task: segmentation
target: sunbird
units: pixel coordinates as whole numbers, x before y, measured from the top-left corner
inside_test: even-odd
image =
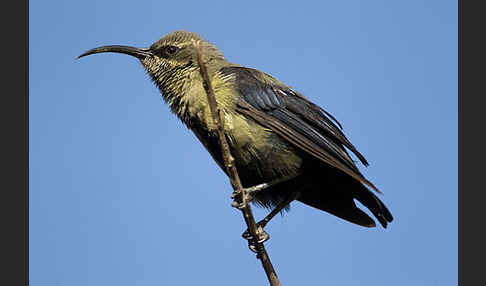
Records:
[[[144,67],[173,113],[194,133],[220,167],[226,172],[220,146],[197,62],[194,42],[198,41],[220,111],[224,131],[243,186],[247,188],[267,183],[268,187],[254,194],[252,202],[271,210],[270,214],[257,224],[263,228],[274,215],[288,209],[291,202],[296,200],[360,226],[375,227],[375,221],[355,205],[354,198],[368,208],[384,228],[394,219],[386,206],[370,189],[379,193],[378,189],[364,177],[349,154],[348,150],[354,154],[364,166],[368,166],[367,160],[343,134],[341,124],[329,113],[290,87],[264,72],[229,62],[215,46],[195,33],[186,31],[175,31],[166,35],[147,48],[113,45],[98,47],[81,54],[78,58],[93,54],[108,52],[127,54],[136,57]],[[244,237],[252,239],[246,231]],[[263,241],[268,238],[257,238]]]

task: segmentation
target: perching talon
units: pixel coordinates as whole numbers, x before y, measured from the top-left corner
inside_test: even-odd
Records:
[[[267,241],[270,237],[268,233],[264,231],[263,227],[259,224],[257,222],[257,243],[263,243]],[[249,245],[254,239],[247,228],[247,230],[242,234],[242,236],[243,238],[249,241]]]

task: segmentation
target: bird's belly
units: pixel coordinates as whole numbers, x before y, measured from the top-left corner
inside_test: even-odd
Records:
[[[295,148],[281,138],[270,130],[264,128],[256,123],[245,121],[245,126],[240,126],[236,131],[233,127],[230,137],[230,145],[232,154],[235,158],[237,169],[245,187],[282,178],[289,177],[298,173],[302,166],[302,160]]]

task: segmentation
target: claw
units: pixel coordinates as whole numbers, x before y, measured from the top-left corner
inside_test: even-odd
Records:
[[[261,231],[262,232],[258,234],[258,241],[256,242],[261,243],[267,242],[266,241],[270,238],[269,234],[262,229]]]
[[[264,231],[263,227],[261,225],[257,224],[257,243],[263,243],[267,241],[270,237],[268,233]],[[254,239],[250,233],[248,229],[242,234],[242,237],[250,242],[254,241]]]
[[[233,201],[231,205],[233,207],[240,209],[241,205],[241,204],[235,201]]]
[[[242,209],[246,206],[245,205],[244,203],[240,203],[235,200],[235,201],[232,202],[231,206],[241,210]]]
[[[233,200],[231,206],[241,210],[242,209],[247,205],[243,202],[242,196],[243,192],[245,192],[246,189],[244,189],[240,192],[238,192],[234,191],[231,196],[231,197]],[[248,203],[254,197],[246,196],[250,198],[247,199]]]
[[[251,251],[255,253],[259,253],[258,252],[256,245],[253,240],[249,240],[248,242],[248,246]]]
[[[248,228],[247,231],[246,229],[242,235],[243,238],[247,240],[251,240],[252,236],[251,238],[251,233],[250,235]]]
[[[256,242],[255,240],[249,233],[246,235],[248,240],[248,246],[251,251],[258,254],[259,252],[257,246],[258,243],[263,243],[267,241],[270,237],[267,232],[266,233],[263,229],[259,228],[262,231],[259,231],[258,235],[258,239]],[[243,235],[244,239],[246,231]]]

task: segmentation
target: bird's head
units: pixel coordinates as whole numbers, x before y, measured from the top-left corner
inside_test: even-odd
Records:
[[[221,52],[213,45],[195,33],[184,31],[175,31],[166,35],[154,43],[148,48],[137,48],[129,46],[114,45],[98,47],[87,51],[79,56],[78,58],[93,54],[109,52],[126,54],[138,58],[154,82],[159,88],[165,100],[171,104],[175,99],[180,99],[191,87],[196,82],[201,82],[197,64],[194,42],[199,40],[199,46],[207,66],[209,72],[215,72],[226,63],[226,60]]]

